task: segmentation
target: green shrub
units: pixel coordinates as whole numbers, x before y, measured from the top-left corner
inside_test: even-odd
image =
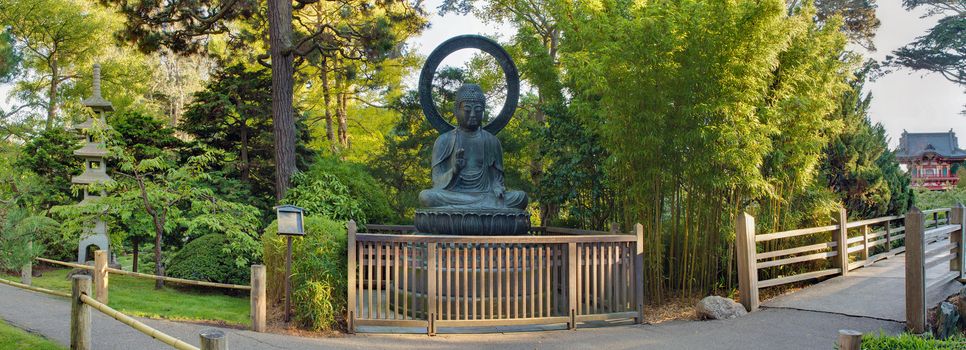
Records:
[[[388,223],[395,222],[397,216],[390,205],[386,192],[370,174],[363,165],[329,158],[321,158],[307,171],[295,174],[292,179],[292,185],[282,202],[299,206],[305,209],[307,214],[341,220],[356,220],[360,225],[368,222],[377,223]]]
[[[333,175],[348,187],[349,192],[352,196],[361,200],[361,207],[369,223],[394,223],[398,215],[391,205],[386,190],[371,174],[369,168],[362,164],[345,161],[330,157],[322,157],[315,162],[309,170],[309,175],[316,173],[325,173]],[[350,218],[358,222],[359,218]]]
[[[235,265],[235,257],[228,253],[225,248],[228,243],[226,236],[221,234],[208,234],[193,240],[188,243],[168,260],[166,272],[167,276],[195,280],[248,285],[250,277],[248,269]]]
[[[867,350],[920,349],[966,349],[966,338],[959,337],[946,340],[942,340],[936,339],[930,336],[919,336],[905,333],[895,336],[891,336],[881,332],[878,334],[867,334],[863,336],[861,349]]]
[[[943,191],[934,191],[922,189],[915,190],[915,205],[921,210],[925,210],[941,208],[946,208],[954,206],[960,203],[966,204],[966,189],[958,187]]]
[[[347,277],[346,271],[347,259],[347,236],[345,223],[317,216],[306,216],[304,223],[306,236],[293,238],[292,292],[293,320],[302,327],[311,330],[323,330],[344,329],[345,321]],[[264,251],[263,256],[268,275],[268,298],[276,304],[282,301],[284,290],[284,277],[286,242],[285,236],[277,235],[277,222],[272,222],[266,229],[262,239]]]

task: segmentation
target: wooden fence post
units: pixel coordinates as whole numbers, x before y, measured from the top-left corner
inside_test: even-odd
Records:
[[[250,283],[251,287],[250,301],[252,330],[256,332],[266,332],[267,305],[266,292],[266,269],[264,265],[251,265],[251,279]]]
[[[576,330],[576,311],[578,306],[577,293],[578,284],[577,283],[578,263],[577,261],[578,251],[576,242],[569,242],[567,246],[567,261],[568,305],[568,311],[569,321],[568,328],[572,330]]]
[[[347,313],[346,318],[347,326],[347,330],[350,334],[355,333],[355,326],[354,322],[356,307],[356,290],[357,258],[356,254],[357,250],[356,236],[357,230],[356,221],[350,220],[347,224],[347,273],[348,277],[347,290]]]
[[[70,332],[70,350],[91,350],[91,314],[90,307],[81,300],[81,294],[91,295],[91,277],[84,275],[73,275],[72,280],[71,307]]]
[[[644,229],[642,224],[638,223],[635,226],[636,239],[635,242],[635,254],[634,267],[635,279],[634,277],[635,304],[637,308],[637,312],[636,323],[640,324],[644,323]]]
[[[754,217],[744,211],[739,215],[735,226],[736,234],[736,243],[738,259],[739,285],[740,300],[745,309],[750,312],[758,309],[759,305],[759,299],[756,250],[755,229]]]
[[[862,333],[857,331],[851,330],[839,330],[838,347],[839,350],[861,350],[861,345]]]
[[[95,299],[104,304],[108,304],[108,288],[109,282],[108,269],[108,252],[104,250],[98,250],[94,252],[95,261],[93,273],[93,278],[95,294]]]
[[[868,265],[870,263],[869,259],[870,255],[870,249],[868,239],[870,229],[869,225],[864,225],[860,227],[860,228],[863,239],[863,253],[864,265]]]
[[[200,339],[201,350],[227,350],[228,348],[226,335],[223,331],[216,329],[207,329],[199,333]]]
[[[885,240],[886,253],[891,253],[892,249],[891,227],[891,220],[885,222],[885,227],[884,227],[886,235],[885,236]]]
[[[958,203],[952,207],[950,212],[949,223],[955,225],[959,225],[959,231],[951,233],[951,243],[956,244],[957,248],[956,258],[950,261],[950,270],[955,271],[959,271],[958,281],[963,282],[966,277],[966,270],[962,267],[966,267],[966,254],[964,254],[964,249],[966,249],[966,225],[966,208],[962,203]]]
[[[437,310],[436,311],[437,283],[437,243],[433,242],[427,243],[427,271],[426,275],[427,281],[427,302],[426,306],[427,324],[427,334],[431,336],[436,335],[436,327],[435,323]]]
[[[848,230],[847,226],[848,222],[846,209],[844,207],[839,209],[838,221],[839,229],[833,232],[833,239],[837,244],[837,255],[833,260],[833,266],[840,268],[842,277],[848,275],[849,271],[848,237]]]
[[[925,293],[924,245],[923,235],[924,231],[924,214],[917,208],[913,206],[905,216],[905,293],[907,330],[916,334],[924,333],[925,329],[926,316]]]
[[[20,279],[22,284],[28,285],[28,286],[32,284],[32,259],[27,261],[27,263],[22,266]],[[27,247],[28,253],[32,253],[32,242],[28,242]]]

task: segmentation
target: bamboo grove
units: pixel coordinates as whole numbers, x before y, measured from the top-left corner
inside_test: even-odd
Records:
[[[617,221],[625,231],[642,222],[647,240],[646,275],[649,300],[735,290],[734,218],[745,210],[758,218],[760,231],[772,231],[828,222],[841,205],[874,208],[860,214],[904,210],[909,200],[908,180],[888,174],[898,173],[880,125],[872,126],[866,114],[869,96],[861,90],[863,58],[847,49],[849,38],[838,16],[818,16],[810,2],[790,6],[782,1],[492,1],[474,10],[491,17],[501,14],[519,29],[514,41],[524,58],[520,70],[545,98],[529,102],[547,114],[541,156],[541,180],[534,179],[542,217],[547,222],[600,228]],[[833,184],[831,179],[849,179],[862,176],[862,181]],[[863,138],[864,150],[855,146],[857,136]]]

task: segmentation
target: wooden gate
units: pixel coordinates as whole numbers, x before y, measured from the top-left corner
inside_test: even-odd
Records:
[[[348,326],[351,333],[359,326],[424,327],[431,336],[439,327],[502,326],[548,324],[565,324],[574,329],[577,323],[594,320],[631,319],[642,323],[643,296],[642,279],[643,228],[638,224],[635,234],[520,236],[452,236],[357,233],[355,223],[350,221],[348,241]]]

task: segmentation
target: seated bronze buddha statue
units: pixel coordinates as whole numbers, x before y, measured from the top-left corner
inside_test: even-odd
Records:
[[[420,233],[450,235],[524,235],[530,232],[530,216],[527,195],[521,191],[508,191],[505,186],[503,157],[501,144],[495,135],[506,126],[515,112],[519,96],[519,74],[509,54],[495,41],[476,35],[463,35],[446,40],[431,53],[423,66],[419,80],[420,104],[428,121],[440,134],[433,146],[431,164],[432,188],[420,192],[419,199],[421,207],[415,211],[414,224]],[[435,70],[448,54],[465,48],[475,48],[491,55],[503,70],[506,86],[506,100],[499,114],[484,126],[486,97],[480,85],[467,83],[457,89],[453,113],[458,126],[451,125],[437,110],[432,93]]]
[[[527,195],[521,191],[507,191],[504,184],[504,172],[501,142],[492,134],[481,128],[486,105],[485,96],[480,86],[473,84],[465,84],[457,90],[454,112],[459,127],[441,134],[436,140],[432,150],[432,176],[433,188],[421,191],[419,198],[420,204],[427,208],[502,209],[511,208],[526,209],[528,202]]]

